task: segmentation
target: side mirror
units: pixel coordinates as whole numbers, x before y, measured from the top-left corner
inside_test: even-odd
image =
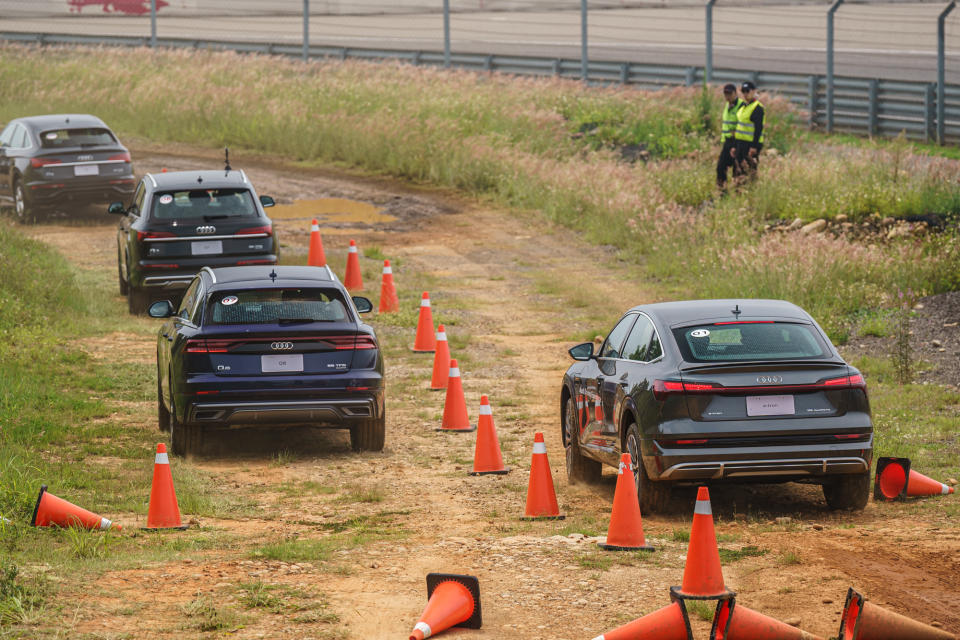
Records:
[[[262,195],[258,197],[263,208],[267,208],[275,206],[275,200],[269,196]]]
[[[171,302],[166,300],[155,302],[148,308],[148,316],[155,318],[166,318],[174,315],[175,310]]]
[[[368,313],[372,311],[373,307],[372,302],[367,298],[360,296],[353,296],[352,300],[356,308],[359,313]]]
[[[109,205],[107,212],[110,214],[115,214],[122,215],[126,213],[125,207],[122,202],[114,202]]]
[[[594,357],[593,349],[595,345],[591,342],[585,342],[577,345],[569,349],[568,352],[573,359],[579,361],[588,361]]]

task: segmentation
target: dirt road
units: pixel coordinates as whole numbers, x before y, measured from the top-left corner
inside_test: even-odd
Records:
[[[600,486],[567,486],[559,426],[559,383],[575,338],[610,326],[627,306],[665,297],[654,282],[608,251],[584,244],[573,233],[552,227],[537,214],[508,212],[446,194],[325,170],[283,168],[265,159],[237,158],[259,189],[286,202],[339,197],[373,204],[379,214],[364,219],[366,208],[328,212],[323,233],[328,256],[344,252],[347,235],[393,259],[399,288],[429,288],[436,313],[449,321],[453,355],[461,359],[469,412],[475,418],[480,393],[489,394],[510,475],[469,477],[474,436],[437,433],[443,397],[427,390],[433,357],[409,353],[414,328],[372,318],[384,342],[388,376],[387,447],[382,454],[352,454],[345,432],[262,434],[236,442],[239,450],[191,462],[216,480],[216,488],[253,505],[238,517],[201,518],[200,527],[178,535],[187,538],[213,533],[231,542],[192,551],[176,563],[154,563],[108,572],[90,590],[80,583],[63,587],[76,602],[75,630],[92,634],[128,634],[132,637],[208,637],[186,620],[183,606],[201,595],[242,614],[242,622],[226,626],[232,637],[405,638],[425,605],[425,573],[436,571],[477,575],[481,582],[483,627],[480,631],[450,630],[443,638],[586,639],[669,603],[668,589],[681,581],[694,490],[677,491],[677,516],[644,515],[645,532],[657,551],[650,557],[599,552],[591,536],[605,535],[615,478],[608,469]],[[870,504],[863,513],[838,515],[828,512],[818,488],[790,485],[763,487],[720,486],[711,490],[727,585],[738,592],[740,603],[824,637],[835,635],[847,587],[852,585],[892,610],[956,631],[960,629],[960,526],[945,519],[918,518],[907,508]],[[60,249],[79,269],[115,272],[114,221],[103,215],[76,222],[57,220],[31,228],[30,233]],[[565,522],[519,522],[523,510],[533,432],[543,430]],[[97,338],[87,345],[98,357],[153,362],[154,339],[133,331]],[[153,148],[135,153],[140,171],[218,166],[218,154]],[[309,208],[280,210],[275,222],[287,256],[306,252]],[[114,418],[134,429],[152,429],[155,403],[118,406]],[[259,582],[285,605],[254,606],[237,584]],[[345,532],[354,544],[337,543],[312,560],[301,551]],[[326,614],[302,616],[298,590],[307,589]],[[694,635],[707,638],[710,623],[694,615]],[[376,302],[380,281],[367,281],[367,290]],[[261,552],[267,543],[281,545],[275,555]]]

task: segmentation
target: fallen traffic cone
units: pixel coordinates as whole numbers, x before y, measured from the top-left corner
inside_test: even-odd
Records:
[[[440,323],[437,328],[435,348],[435,355],[430,390],[445,390],[448,384],[450,355],[447,338],[444,325]]]
[[[430,300],[428,292],[423,292],[420,308],[417,331],[414,345],[412,350],[415,352],[433,352],[435,349],[436,337],[435,339]]]
[[[693,640],[689,618],[682,600],[678,600],[667,606],[597,637],[592,640]]]
[[[818,637],[772,618],[759,613],[737,603],[733,598],[719,602],[714,616],[710,640],[822,640]]]
[[[167,529],[187,529],[189,525],[182,525],[165,443],[158,443],[156,452],[153,479],[149,505],[146,529],[154,530]]]
[[[631,457],[629,453],[623,453],[619,464],[618,475],[608,533],[604,543],[597,543],[600,548],[607,550],[632,550],[655,551],[654,547],[646,545],[642,525],[642,521],[637,492],[631,465]]]
[[[845,605],[841,618],[838,640],[958,640],[956,635],[884,609],[877,605],[867,602],[863,595],[849,588]]]
[[[494,423],[491,409],[487,395],[481,395],[473,469],[469,475],[504,474],[509,473],[510,469],[505,467],[503,461]]]
[[[721,567],[715,532],[709,495],[707,487],[701,486],[698,490],[682,584],[680,587],[671,587],[671,596],[675,598],[702,599],[728,599],[736,595],[725,587]]]
[[[308,257],[308,266],[327,266],[321,235],[319,229],[318,221],[313,218],[311,226]]]
[[[945,495],[954,493],[954,488],[937,481],[911,469],[911,461],[907,458],[879,457],[877,464],[877,469],[874,486],[874,499],[890,501],[907,497],[938,495]]]
[[[470,426],[459,369],[456,359],[451,359],[449,363],[448,384],[441,427],[437,431],[471,432],[477,428]]]
[[[384,260],[379,308],[378,313],[395,312],[399,310],[399,302],[397,293],[394,284],[391,265],[389,260]]]
[[[476,629],[482,627],[479,583],[476,577],[463,575],[432,573],[427,575],[428,603],[408,640],[423,640],[454,626]]]
[[[71,526],[94,530],[100,530],[114,528],[118,530],[123,528],[118,524],[114,524],[109,520],[47,492],[47,485],[42,485],[40,490],[31,521],[31,525],[40,527],[55,526],[66,528]]]
[[[355,240],[351,239],[349,242],[348,254],[345,274],[343,282],[344,287],[351,291],[359,291],[363,290],[363,285],[359,262],[358,251]]]
[[[525,513],[521,520],[555,519],[564,519],[565,515],[560,514],[549,464],[544,438],[542,432],[536,432],[534,442],[528,486],[528,490]]]

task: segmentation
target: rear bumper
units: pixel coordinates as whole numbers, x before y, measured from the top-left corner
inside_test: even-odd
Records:
[[[269,401],[257,401],[224,403],[210,402],[199,402],[188,407],[187,420],[193,424],[208,424],[224,427],[254,425],[297,425],[302,424],[314,426],[348,427],[353,424],[380,416],[375,398],[367,397],[358,397],[349,399]]]
[[[660,475],[661,480],[687,481],[750,478],[759,479],[777,477],[805,477],[864,473],[869,471],[870,467],[868,460],[858,457],[835,457],[833,458],[811,458],[715,461],[678,463],[665,469]]]
[[[49,207],[66,204],[104,204],[117,201],[127,201],[132,196],[137,181],[132,176],[128,177],[119,177],[91,183],[76,184],[52,182],[48,183],[40,181],[26,184],[26,196],[34,206]]]
[[[207,266],[214,268],[233,266],[242,266],[253,261],[266,266],[275,265],[278,260],[277,254],[255,254],[238,256],[158,260],[141,260],[138,266],[138,273],[142,279],[139,283],[135,277],[131,282],[134,286],[154,290],[161,290],[180,291],[186,289],[202,267]],[[171,260],[176,260],[177,269],[157,268],[152,265],[159,264],[169,264]]]

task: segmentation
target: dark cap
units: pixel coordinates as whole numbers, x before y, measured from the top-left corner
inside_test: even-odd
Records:
[[[727,83],[723,88],[723,93],[727,94],[732,93],[736,93],[736,86],[731,83]]]
[[[742,83],[741,87],[741,91],[744,91],[753,90],[757,88],[755,84],[750,81],[746,81]]]

